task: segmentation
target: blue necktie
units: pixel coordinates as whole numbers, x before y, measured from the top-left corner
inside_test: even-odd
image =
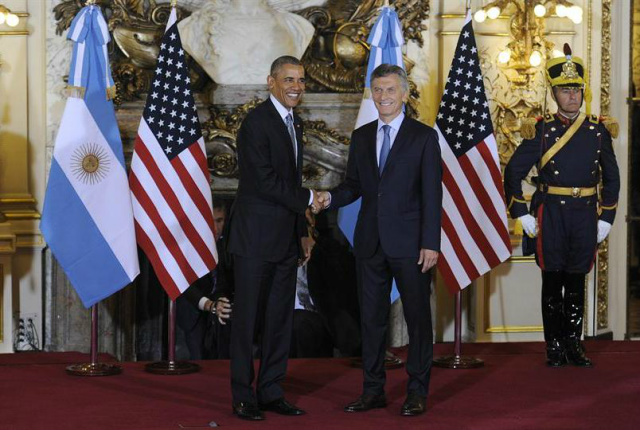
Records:
[[[379,161],[379,175],[381,176],[385,166],[386,161],[388,157],[390,150],[390,133],[391,127],[388,125],[383,125],[382,130],[383,128],[384,136],[380,154]]]

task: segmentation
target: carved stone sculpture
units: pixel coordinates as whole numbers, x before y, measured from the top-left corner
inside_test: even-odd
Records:
[[[227,85],[249,85],[264,84],[272,61],[282,55],[292,55],[300,59],[314,35],[314,26],[301,16],[287,11],[291,8],[300,8],[321,5],[325,0],[209,0],[204,6],[179,24],[180,32],[184,48],[201,66],[216,83]]]

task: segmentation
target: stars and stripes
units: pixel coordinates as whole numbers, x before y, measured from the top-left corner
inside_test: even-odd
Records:
[[[438,268],[449,288],[457,292],[511,256],[511,247],[506,218],[506,210],[496,142],[484,87],[470,13],[462,29],[437,115],[435,127],[438,133],[443,161],[443,202],[441,255],[438,262]]]
[[[196,280],[215,268],[218,257],[215,243],[211,196],[204,143],[193,97],[191,92],[189,74],[176,23],[176,12],[173,8],[162,41],[155,71],[135,144],[129,179],[134,211],[137,242],[149,259],[162,285],[172,299],[176,298]]]

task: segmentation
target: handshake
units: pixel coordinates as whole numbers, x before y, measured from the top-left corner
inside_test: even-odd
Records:
[[[329,207],[331,201],[331,197],[330,193],[326,191],[322,191],[318,192],[312,189],[313,197],[313,201],[311,205],[311,209],[314,214],[318,214],[323,210]]]

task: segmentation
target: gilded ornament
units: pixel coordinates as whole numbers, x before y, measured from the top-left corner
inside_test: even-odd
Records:
[[[570,61],[567,61],[563,66],[561,75],[562,79],[576,79],[580,77],[578,73],[577,69],[574,63]]]
[[[611,103],[610,94],[611,64],[611,56],[610,52],[611,44],[611,12],[612,0],[602,0],[602,21],[601,39],[602,49],[600,95],[600,111],[602,115],[608,115]],[[597,287],[597,303],[596,307],[597,317],[596,316],[598,329],[604,329],[608,327],[608,241],[608,237],[598,246]]]

